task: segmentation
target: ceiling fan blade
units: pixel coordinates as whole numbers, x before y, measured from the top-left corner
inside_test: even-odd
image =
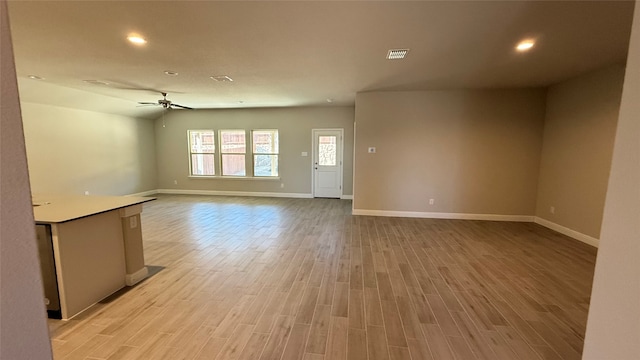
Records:
[[[118,89],[129,90],[145,91],[156,94],[161,93],[183,93],[178,91],[168,90],[155,89],[142,86],[139,84],[127,81],[119,80],[112,80],[106,79],[105,81],[108,85],[110,87]]]
[[[138,102],[138,104],[143,105],[158,105],[158,103],[154,102]]]
[[[173,103],[170,105],[173,107],[178,107],[180,108],[192,110],[193,108],[185,106],[180,105]]]

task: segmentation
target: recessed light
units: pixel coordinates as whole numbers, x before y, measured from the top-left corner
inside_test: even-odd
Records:
[[[226,75],[219,75],[215,76],[210,76],[211,79],[220,82],[233,82],[234,80],[228,76]]]
[[[138,45],[142,45],[147,43],[147,41],[142,37],[138,35],[131,35],[127,37],[127,40],[134,44]]]
[[[83,80],[83,82],[94,85],[107,86],[111,85],[110,84],[110,83],[98,80],[94,80],[90,79],[91,80]]]
[[[44,78],[36,75],[28,75],[29,80],[30,79],[37,80],[44,80]]]
[[[168,71],[164,71],[164,75],[165,74],[169,76],[177,76],[178,74],[179,73],[175,72],[167,70]]]
[[[535,45],[535,41],[533,40],[524,40],[517,44],[516,49],[518,51],[522,52],[530,50]]]
[[[410,49],[390,49],[387,54],[386,58],[390,60],[404,59]]]

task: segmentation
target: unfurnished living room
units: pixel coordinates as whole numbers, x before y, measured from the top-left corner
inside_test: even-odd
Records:
[[[0,359],[76,359],[91,360],[150,359],[415,360],[545,359],[640,360],[640,12],[637,1],[38,1],[0,0],[1,155]]]

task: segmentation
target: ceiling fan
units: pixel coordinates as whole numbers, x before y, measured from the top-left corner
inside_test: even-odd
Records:
[[[156,102],[138,102],[138,104],[143,105],[159,105],[166,109],[179,108],[192,110],[193,108],[173,103],[169,100],[166,99],[166,97],[167,93],[162,92],[163,99],[161,99]]]

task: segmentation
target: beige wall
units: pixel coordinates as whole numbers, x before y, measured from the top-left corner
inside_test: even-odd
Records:
[[[544,117],[545,91],[536,90],[474,91],[457,91],[372,92],[358,94],[356,100],[356,131],[354,197],[354,210],[364,210],[514,215],[534,215],[538,172]],[[376,147],[376,154],[367,153],[368,147]],[[431,197],[435,200],[434,206],[427,203]]]
[[[624,76],[624,67],[621,65],[599,70],[548,88],[547,104],[538,193],[536,216],[594,238],[599,238],[606,191]],[[555,209],[555,213],[549,212],[552,205]]]
[[[25,148],[11,41],[5,0],[0,0],[0,150],[0,226],[0,359],[52,359],[49,340],[41,278],[37,250],[33,213],[31,205]]]
[[[354,108],[350,107],[302,107],[295,108],[243,109],[182,111],[170,111],[164,120],[164,128],[162,118],[157,120],[155,125],[158,168],[158,188],[178,190],[203,190],[245,192],[268,192],[296,194],[312,194],[312,171],[312,128],[344,128],[344,165],[343,194],[352,195],[352,163]],[[188,129],[278,129],[280,146],[279,163],[280,180],[195,179],[189,177],[189,168],[187,134]],[[301,156],[301,152],[307,152],[309,156],[305,157]],[[285,188],[279,187],[282,182]]]
[[[605,203],[600,244],[596,265],[583,356],[585,360],[614,359],[619,360],[637,360],[640,353],[640,240],[640,103],[640,34],[640,3],[636,2],[635,14],[617,129],[610,175]]]
[[[31,103],[22,103],[23,116],[32,191],[38,193],[44,192],[82,194],[87,191],[95,195],[124,195],[156,189],[156,165],[153,121],[95,112]]]

